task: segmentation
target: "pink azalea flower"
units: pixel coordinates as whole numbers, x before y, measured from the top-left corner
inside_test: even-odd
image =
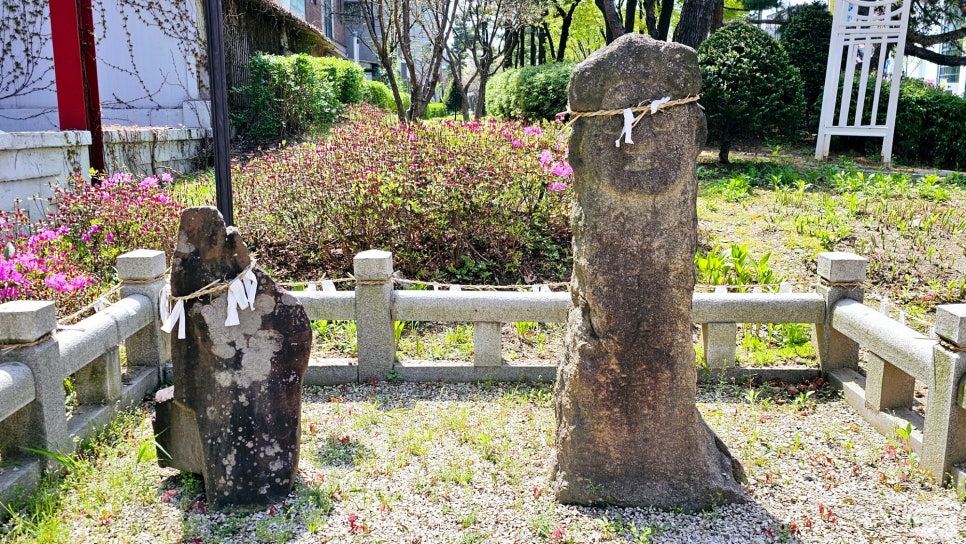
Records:
[[[526,135],[542,136],[542,129],[538,126],[532,126],[530,127],[525,127],[522,132]]]
[[[158,179],[153,176],[151,177],[147,177],[142,180],[139,184],[139,189],[145,190],[151,188],[156,188],[158,185]]]
[[[517,148],[522,147],[524,144],[518,139],[514,139],[511,143],[512,147]]]
[[[558,176],[563,177],[570,177],[573,173],[572,167],[566,162],[561,161],[554,164],[551,169],[551,173]]]
[[[567,185],[562,182],[556,181],[549,184],[547,190],[550,192],[556,192],[568,189],[567,188]]]
[[[540,162],[541,166],[545,169],[553,162],[553,154],[548,150],[546,149],[541,152],[540,158]]]

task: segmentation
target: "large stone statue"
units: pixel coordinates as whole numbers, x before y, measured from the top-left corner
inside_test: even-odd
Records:
[[[571,289],[573,305],[570,311],[563,358],[556,387],[557,456],[553,477],[558,500],[565,503],[633,505],[694,510],[744,499],[741,467],[703,420],[695,405],[696,369],[690,309],[695,277],[693,260],[696,247],[696,192],[695,161],[707,136],[705,117],[698,103],[671,105],[641,118],[628,139],[624,139],[622,109],[638,107],[669,96],[674,101],[697,95],[702,85],[695,51],[683,45],[654,40],[641,34],[627,34],[583,61],[574,71],[568,88],[569,106],[576,118],[569,146],[576,198],[572,219],[574,235],[574,268]],[[579,112],[594,113],[612,110],[615,114],[581,117]]]
[[[174,386],[158,392],[155,431],[158,435],[160,464],[203,475],[207,499],[213,505],[255,505],[276,502],[289,494],[295,480],[299,460],[302,380],[308,364],[311,346],[311,328],[305,311],[296,299],[278,288],[272,279],[255,267],[247,285],[237,284],[234,291],[223,287],[236,278],[244,278],[252,262],[246,247],[235,228],[226,229],[222,215],[214,208],[189,208],[183,212],[173,259],[170,284],[172,297],[189,297],[214,284],[214,293],[183,300],[185,335],[180,339],[177,325],[171,334]],[[253,289],[253,306],[232,311],[238,318],[229,320],[230,305],[245,305],[246,289]]]

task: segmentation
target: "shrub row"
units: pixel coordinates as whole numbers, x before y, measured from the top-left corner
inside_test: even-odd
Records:
[[[260,54],[252,57],[248,67],[250,78],[249,84],[234,91],[246,95],[249,106],[240,114],[235,116],[234,121],[243,133],[257,140],[283,137],[302,133],[319,131],[333,122],[345,105],[362,101],[367,88],[363,69],[357,63],[331,57],[316,57],[304,54],[285,56]]]
[[[901,162],[958,170],[966,168],[966,99],[944,91],[923,81],[914,79],[902,79],[897,113],[893,154]]]
[[[485,102],[487,113],[500,119],[552,120],[556,114],[566,110],[567,106],[567,87],[574,63],[550,63],[537,66],[531,66],[502,72],[490,80],[487,86]]]

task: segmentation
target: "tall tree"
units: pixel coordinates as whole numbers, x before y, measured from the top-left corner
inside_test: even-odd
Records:
[[[626,33],[615,3],[613,0],[595,0],[595,4],[601,12],[604,18],[605,24],[605,40],[607,44],[612,42],[619,37]]]
[[[465,75],[469,51],[469,45],[472,40],[471,31],[467,26],[467,21],[461,17],[461,12],[457,11],[456,17],[454,17],[454,28],[452,38],[447,44],[444,57],[453,79],[451,93],[459,95],[460,108],[464,121],[469,121],[470,115],[469,110],[470,106],[469,93],[477,78],[478,72],[471,70],[469,75]]]
[[[552,34],[547,17],[544,18],[542,25],[548,40],[551,45],[552,56],[553,60],[559,62],[564,60],[570,33],[570,29],[574,19],[574,15],[582,0],[570,0],[569,4],[565,3],[563,4],[557,0],[552,0],[551,3],[552,10],[549,17],[560,17],[561,24],[557,46],[554,49]]]
[[[434,96],[440,77],[444,52],[453,28],[453,12],[458,0],[401,0],[401,23],[397,28],[399,49],[407,64],[411,93],[411,105],[407,114],[410,122],[420,119]]]
[[[398,1],[374,0],[360,0],[359,5],[360,15],[365,24],[370,37],[369,45],[384,70],[395,100],[399,122],[406,122],[406,112],[403,107],[403,102],[395,68],[396,53],[398,42],[398,35],[397,28],[399,19],[398,11],[401,7]]]
[[[443,53],[452,30],[454,6],[459,0],[360,0],[359,7],[370,36],[372,49],[386,73],[397,105],[397,114],[401,122],[419,120],[435,93],[441,70]],[[401,55],[407,66],[411,103],[408,111],[404,109],[399,80],[396,71],[397,55]]]
[[[514,53],[523,56],[524,49],[517,46],[526,40],[525,29],[539,22],[546,8],[545,2],[528,0],[462,0],[456,5],[455,16],[460,22],[460,26],[472,66],[464,67],[472,73],[467,77],[461,78],[462,87],[467,91],[475,79],[478,86],[478,92],[474,113],[478,117],[485,115],[486,88],[489,81]],[[448,55],[452,58],[453,49],[451,45]]]
[[[679,22],[674,31],[673,41],[684,44],[696,49],[701,42],[708,37],[712,27],[712,21],[719,4],[723,4],[723,0],[685,0],[683,4]]]

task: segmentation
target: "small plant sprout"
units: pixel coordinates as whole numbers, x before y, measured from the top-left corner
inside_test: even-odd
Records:
[[[912,451],[911,436],[913,428],[911,423],[907,423],[905,427],[898,427],[895,429],[895,433],[898,438],[900,445],[906,453],[910,453]]]

